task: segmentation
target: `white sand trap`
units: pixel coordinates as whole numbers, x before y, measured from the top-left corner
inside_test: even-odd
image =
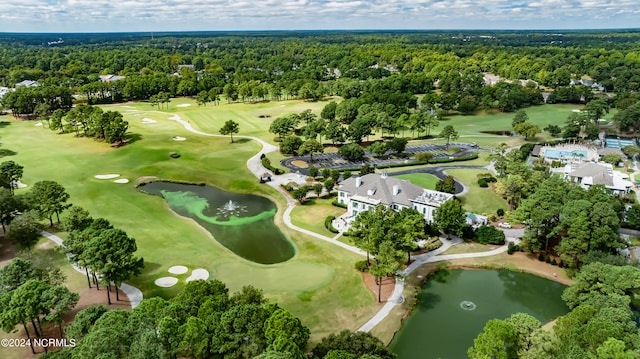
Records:
[[[180,121],[181,119],[182,118],[178,115],[173,115],[167,119],[170,119],[168,120]]]
[[[116,178],[120,176],[119,174],[102,174],[98,175],[93,176],[98,179],[111,179]]]
[[[572,112],[579,113],[582,111],[578,109],[573,109]]]
[[[178,283],[178,279],[174,277],[162,277],[157,279],[156,279],[154,283],[158,286],[163,287],[171,287]]]
[[[43,126],[42,122],[37,122],[39,123],[35,123],[34,126]]]
[[[178,275],[186,273],[188,270],[189,269],[185,266],[177,265],[179,266],[173,266],[168,269],[168,271],[169,273]]]
[[[155,123],[158,122],[154,120],[149,118],[143,118],[142,121],[143,124],[148,123]]]
[[[27,186],[27,185],[18,180],[19,181],[14,181],[13,183],[13,187],[16,188],[26,188]]]
[[[136,108],[133,106],[124,105],[121,107],[126,108]]]
[[[203,269],[194,269],[192,272],[191,276],[190,276],[185,280],[188,282],[196,280],[207,280],[209,277],[209,273],[207,270]]]
[[[190,104],[179,104],[175,106],[179,107],[189,107],[192,105]]]
[[[172,138],[175,141],[184,141],[187,139],[185,138],[180,136],[176,136]]]
[[[125,178],[121,178],[123,179],[118,179],[113,181],[113,182],[122,184],[127,183],[129,183],[129,179]]]

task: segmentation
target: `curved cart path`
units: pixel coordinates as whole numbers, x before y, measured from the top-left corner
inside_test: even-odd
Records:
[[[118,288],[127,295],[131,304],[131,307],[134,308],[138,306],[143,299],[143,295],[141,291],[137,288],[126,283],[122,283]],[[57,244],[62,246],[63,239],[55,235],[45,231],[41,231],[41,235],[51,240]],[[85,274],[85,270],[74,264],[72,264],[73,268],[80,273]],[[69,255],[66,256],[69,257]]]
[[[266,183],[278,191],[287,199],[287,207],[284,212],[283,219],[286,226],[294,230],[334,244],[355,253],[366,256],[366,252],[337,240],[340,234],[332,238],[295,226],[291,221],[290,214],[297,202],[286,192],[279,185],[290,182],[292,178],[297,178],[298,174],[287,174],[278,176],[272,176],[272,181]],[[440,255],[452,246],[463,242],[459,237],[451,240],[441,238],[443,245],[439,248],[428,253],[414,256],[414,263],[398,274],[405,276],[423,264],[454,259],[492,256],[506,251],[508,243],[494,250],[483,252],[446,255]],[[366,323],[357,330],[359,331],[368,332],[387,316],[395,306],[403,302],[404,281],[398,278],[392,294],[383,307]],[[272,173],[262,166],[260,155],[276,151],[278,147],[270,144],[261,139],[250,136],[236,136],[236,138],[244,138],[256,141],[263,146],[262,150],[248,160],[247,167],[258,179],[265,173]],[[189,122],[183,120],[177,115],[173,115],[169,119],[181,123],[188,131],[205,136],[218,137],[228,137],[222,135],[206,133],[193,128]],[[448,166],[448,168],[486,168],[479,166]],[[414,172],[432,172],[420,170]],[[407,173],[412,173],[410,169]]]

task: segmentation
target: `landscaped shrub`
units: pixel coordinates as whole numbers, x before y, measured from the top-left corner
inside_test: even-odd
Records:
[[[351,177],[352,176],[352,172],[347,170],[342,173],[343,180],[345,180]]]
[[[545,259],[544,253],[542,252],[540,252],[538,256],[538,260],[540,261],[544,261]]]
[[[462,228],[462,233],[461,237],[466,240],[474,240],[476,234],[472,226],[467,224],[465,224]]]
[[[332,221],[336,218],[334,217],[336,216],[330,215],[326,217],[324,225],[325,225],[325,229],[326,228],[333,233],[339,233],[339,231],[332,225]]]
[[[500,208],[497,210],[497,214],[499,217],[503,217],[505,213],[504,209]]]
[[[316,167],[312,166],[310,167],[309,168],[309,175],[314,178],[318,175],[319,170]]]
[[[442,245],[442,243],[438,237],[432,237],[431,239],[424,244],[423,249],[427,251],[432,251],[441,247]]]
[[[557,265],[556,259],[554,257],[551,261],[552,266],[553,265]]]
[[[332,200],[332,205],[337,206],[335,207],[346,208],[344,209],[348,208],[348,205],[344,203],[339,202],[337,199],[333,201]]]
[[[513,242],[509,242],[508,244],[508,248],[507,252],[510,256],[511,255],[515,252],[515,246]]]
[[[284,173],[284,171],[271,165],[271,162],[266,156],[262,157],[261,155],[261,161],[263,166],[274,173],[275,175],[279,175]]]
[[[505,233],[491,226],[486,226],[482,225],[475,232],[476,241],[483,244],[494,244],[499,245],[504,244],[505,240]]]
[[[355,269],[361,272],[367,272],[368,270],[368,265],[367,260],[360,260],[362,261],[357,261],[354,266]]]
[[[484,178],[479,178],[477,182],[479,186],[484,188],[488,187],[488,184],[486,179]]]

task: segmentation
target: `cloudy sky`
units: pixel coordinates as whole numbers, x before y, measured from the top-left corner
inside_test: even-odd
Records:
[[[214,30],[284,30],[307,29],[566,29],[627,28],[640,26],[640,2],[635,0],[400,0],[0,0],[0,32],[92,32],[163,31]]]

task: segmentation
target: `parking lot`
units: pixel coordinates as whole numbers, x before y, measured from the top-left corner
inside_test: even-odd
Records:
[[[431,144],[426,144],[408,145],[403,153],[404,157],[391,157],[394,151],[388,151],[380,158],[365,150],[365,159],[361,161],[349,161],[344,159],[337,153],[328,153],[314,154],[311,165],[320,169],[328,168],[337,170],[356,169],[368,164],[375,167],[384,167],[406,163],[415,162],[414,156],[419,153],[429,152],[433,154],[433,159],[452,158],[464,157],[476,153],[480,149],[476,146],[466,143],[450,143],[448,148],[459,148],[459,151],[452,154],[446,153],[447,149],[445,145]],[[282,160],[281,164],[294,172],[308,175],[308,168],[301,168],[293,164],[296,161],[310,162],[310,156],[294,156]]]

